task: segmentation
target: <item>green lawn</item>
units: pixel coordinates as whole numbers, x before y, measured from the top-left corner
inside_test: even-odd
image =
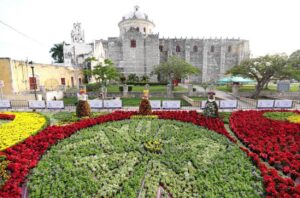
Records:
[[[77,97],[64,97],[63,100],[65,105],[74,105],[77,101]]]
[[[121,98],[123,106],[139,106],[141,99],[142,98]],[[181,99],[173,98],[149,98],[152,100],[181,100],[181,106],[190,106],[190,104],[185,101]],[[64,98],[63,100],[65,105],[74,105],[77,101],[77,97],[70,97],[68,98]],[[206,98],[205,99],[206,101]]]
[[[150,87],[149,91],[152,92],[166,92],[166,86],[160,85],[156,85],[154,86],[150,86]],[[107,88],[108,93],[114,93],[119,92],[119,85],[108,85]],[[132,92],[143,92],[143,91],[145,87],[146,86],[134,86],[132,85],[133,89],[132,87]],[[180,91],[187,91],[187,89],[177,86],[174,90],[175,92]]]
[[[253,92],[255,89],[255,85],[253,84],[249,85],[242,85],[239,90],[241,92]],[[231,90],[231,86],[223,85],[219,86],[217,86],[217,90],[228,92],[229,92],[233,91]],[[299,83],[292,83],[290,87],[290,92],[297,92],[299,89]],[[268,87],[268,89],[264,89],[264,91],[268,91],[275,92],[277,91],[277,85],[275,84],[270,84]]]
[[[139,98],[122,98],[122,102],[123,106],[139,106],[141,99]],[[181,106],[190,106],[190,104],[186,102],[186,101],[179,98],[180,99],[176,98],[150,98],[150,100],[180,100],[181,102]]]

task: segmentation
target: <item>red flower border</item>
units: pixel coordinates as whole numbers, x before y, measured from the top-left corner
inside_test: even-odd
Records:
[[[0,119],[5,120],[14,120],[15,116],[15,115],[4,114],[0,113]]]
[[[238,111],[231,114],[230,121],[230,126],[232,130],[243,144],[249,148],[241,148],[253,161],[260,169],[262,174],[267,195],[271,197],[300,197],[300,185],[294,181],[300,176],[300,124],[291,123],[283,121],[272,120],[263,116],[264,113],[269,111]],[[275,168],[281,171],[288,177],[281,177]],[[263,163],[262,160],[274,167],[274,168],[270,168]],[[294,111],[295,113],[299,113],[298,111]]]

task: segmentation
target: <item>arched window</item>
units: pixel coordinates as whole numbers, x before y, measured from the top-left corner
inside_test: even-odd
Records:
[[[230,46],[228,46],[228,52],[230,53],[232,51],[232,47]]]
[[[161,53],[163,50],[163,46],[161,45],[159,45],[159,49]]]
[[[198,52],[198,47],[196,46],[193,47],[193,52]]]
[[[131,48],[136,48],[136,40],[131,40],[131,45],[130,43]]]
[[[176,52],[180,52],[180,46],[177,45],[176,48]]]
[[[215,51],[215,47],[213,46],[211,46],[210,52],[214,53],[213,52]]]
[[[139,27],[138,27],[136,29],[139,33]]]
[[[146,28],[144,26],[143,30],[145,34],[146,32]]]

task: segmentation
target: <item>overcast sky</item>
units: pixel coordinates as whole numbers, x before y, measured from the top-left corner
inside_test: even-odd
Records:
[[[119,35],[118,23],[123,15],[133,10],[134,5],[139,5],[141,11],[146,13],[156,25],[155,31],[162,37],[213,38],[217,37],[230,38],[234,37],[249,40],[251,53],[255,56],[284,52],[288,54],[300,48],[300,0],[186,0],[182,1],[168,0],[86,0],[82,1],[74,0],[0,0],[0,57],[10,57],[14,59],[24,60],[27,58],[36,62],[48,63],[52,62],[49,51],[52,45],[63,41],[71,42],[70,33],[74,22],[81,22],[85,33],[86,41],[91,42],[95,39],[105,39]],[[29,37],[22,36],[3,24],[4,23],[12,27]]]

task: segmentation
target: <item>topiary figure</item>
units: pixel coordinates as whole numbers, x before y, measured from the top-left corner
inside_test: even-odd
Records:
[[[141,101],[139,108],[139,114],[144,115],[148,115],[152,113],[152,111],[150,103],[148,99],[143,98]]]
[[[76,113],[77,117],[86,117],[91,115],[91,110],[89,105],[87,101],[79,100],[76,108]]]
[[[78,103],[76,109],[76,113],[77,117],[86,117],[91,115],[91,111],[90,106],[87,101],[87,95],[86,95],[84,90],[81,90],[79,95],[78,96]]]
[[[152,113],[152,111],[150,103],[148,99],[149,91],[148,89],[147,89],[143,91],[143,95],[139,108],[139,114],[144,115],[148,115]]]

